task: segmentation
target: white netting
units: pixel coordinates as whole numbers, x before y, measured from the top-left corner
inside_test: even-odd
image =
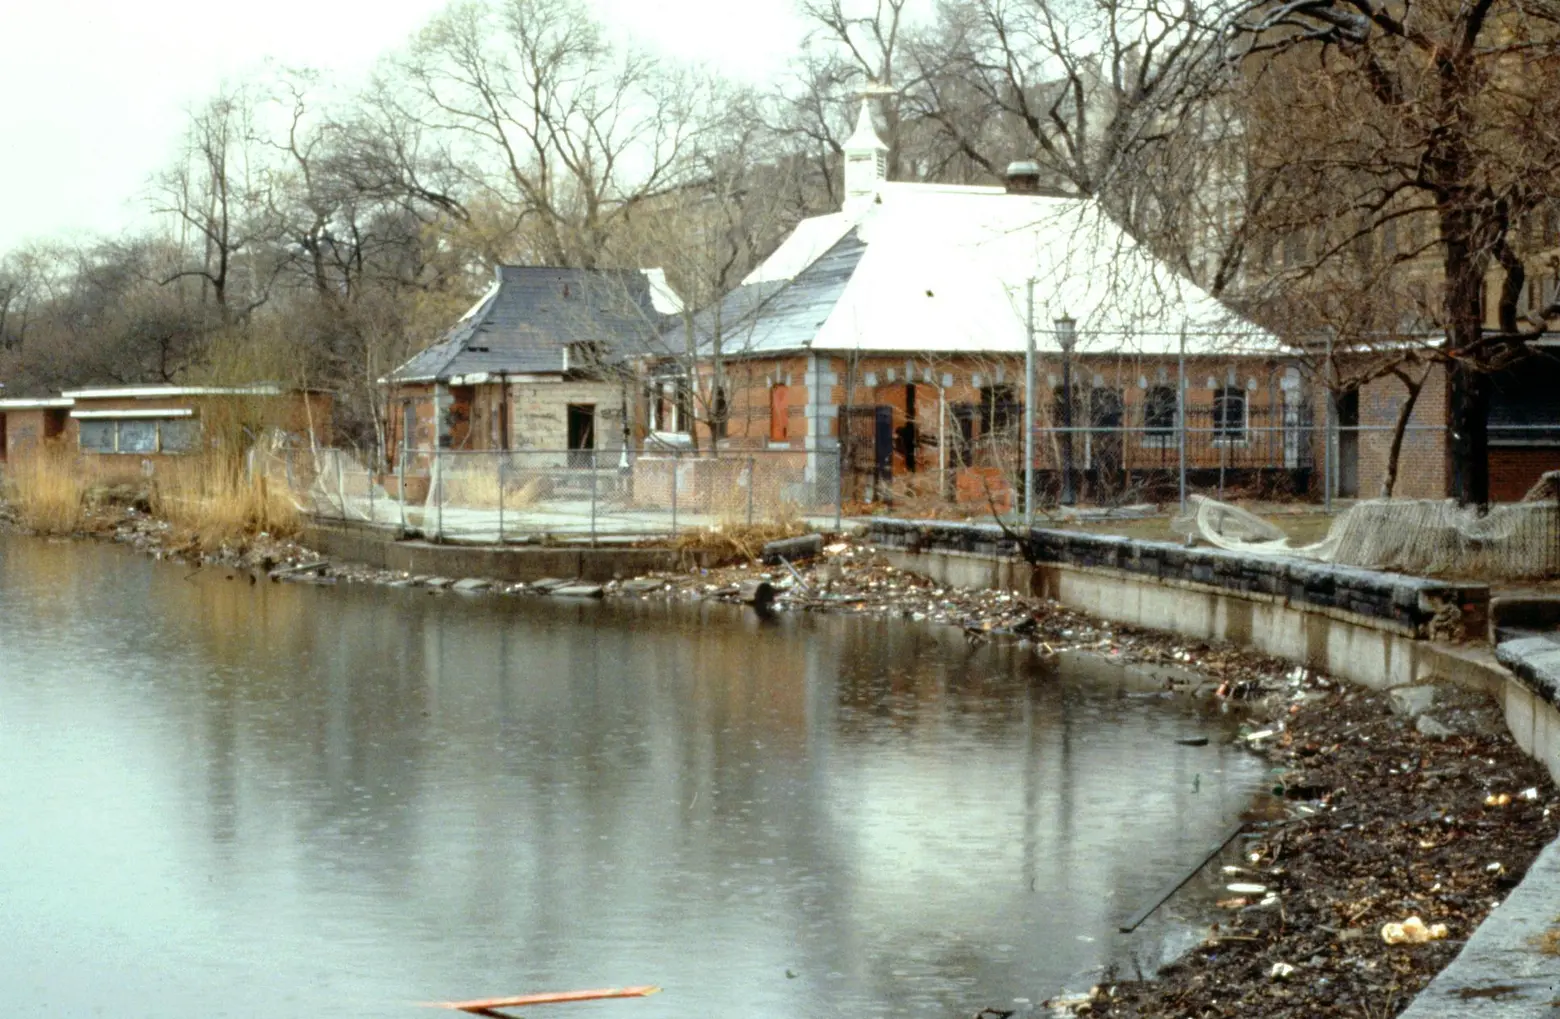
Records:
[[[324,518],[393,523],[398,521],[400,509],[369,469],[347,450],[292,445],[279,435],[270,435],[258,442],[250,454],[250,470],[285,488],[301,511]]]
[[[1339,516],[1321,541],[1296,546],[1281,529],[1244,509],[1201,496],[1192,495],[1192,511],[1171,524],[1179,533],[1195,537],[1217,547],[1243,553],[1280,554],[1356,566],[1420,574],[1471,576],[1486,579],[1513,579],[1560,575],[1560,502],[1555,501],[1560,472],[1547,473],[1521,503],[1494,506],[1484,516],[1450,501],[1381,499],[1360,502]]]

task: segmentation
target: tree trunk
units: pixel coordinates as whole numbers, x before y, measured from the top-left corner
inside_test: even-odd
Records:
[[[1483,370],[1483,276],[1484,262],[1477,254],[1472,216],[1463,202],[1455,201],[1441,211],[1441,232],[1444,244],[1445,306],[1450,366],[1448,412],[1451,494],[1459,505],[1486,508],[1489,498],[1487,419],[1489,404],[1489,386]]]
[[[1488,378],[1475,366],[1459,360],[1451,366],[1449,416],[1452,495],[1459,504],[1485,508],[1489,502],[1488,439],[1487,421],[1489,405]]]

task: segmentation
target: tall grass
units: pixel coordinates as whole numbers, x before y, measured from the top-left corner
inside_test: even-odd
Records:
[[[171,459],[159,465],[152,490],[152,513],[191,533],[205,546],[212,547],[227,543],[240,543],[261,532],[280,538],[299,533],[301,521],[297,506],[284,486],[273,481],[260,472],[250,475],[239,458],[214,451],[201,455]]]
[[[42,534],[72,534],[79,530],[85,516],[85,494],[89,484],[85,470],[67,450],[51,443],[19,454],[6,466],[3,478],[3,493],[23,526]]]
[[[507,509],[520,510],[530,508],[538,502],[545,484],[545,478],[514,472],[508,473],[501,487],[496,463],[484,460],[477,465],[440,469],[444,504],[461,507],[495,509],[502,505]]]

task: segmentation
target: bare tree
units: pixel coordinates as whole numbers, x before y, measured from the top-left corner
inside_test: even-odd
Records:
[[[618,223],[635,206],[686,182],[685,154],[700,128],[707,84],[700,76],[610,45],[579,0],[496,0],[488,4],[459,4],[438,17],[421,34],[398,70],[410,94],[402,107],[406,116],[444,136],[450,163],[462,167],[473,194],[508,212],[518,260],[590,268],[601,261]]]
[[[1552,128],[1560,112],[1560,12],[1553,5],[1481,0],[1463,4],[1322,0],[1300,4],[1252,3],[1233,22],[1244,45],[1243,72],[1267,85],[1266,106],[1252,125],[1255,157],[1277,168],[1292,235],[1300,237],[1317,269],[1339,262],[1360,238],[1382,237],[1390,229],[1423,228],[1422,241],[1393,257],[1405,262],[1422,254],[1438,264],[1444,341],[1438,355],[1452,371],[1451,432],[1454,494],[1464,503],[1484,505],[1489,497],[1487,434],[1490,373],[1526,355],[1526,342],[1545,332],[1560,306],[1527,307],[1527,284],[1538,248],[1525,234],[1524,223],[1560,185],[1560,137]],[[1493,309],[1494,329],[1486,329],[1486,308]]]
[[[186,253],[184,260],[162,281],[167,285],[182,280],[199,281],[199,301],[214,304],[224,324],[243,319],[268,300],[276,269],[261,258],[261,241],[267,229],[263,216],[265,208],[250,160],[253,135],[251,98],[244,89],[224,89],[191,114],[182,159],[155,180],[151,200],[153,212],[172,218]]]

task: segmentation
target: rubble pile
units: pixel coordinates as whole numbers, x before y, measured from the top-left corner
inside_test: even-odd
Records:
[[[1271,723],[1266,752],[1276,768],[1274,792],[1288,799],[1290,817],[1262,830],[1238,868],[1228,868],[1231,884],[1262,891],[1233,893],[1219,904],[1224,913],[1200,945],[1149,981],[1102,986],[1070,1011],[1098,1016],[1294,1017],[1395,1015],[1456,955],[1468,936],[1513,888],[1560,825],[1560,806],[1543,767],[1524,756],[1506,734],[1498,709],[1488,698],[1453,688],[1431,686],[1423,699],[1309,686],[1321,697],[1301,697]],[[1424,719],[1433,719],[1439,728],[1427,735]]]
[[[820,556],[803,563],[767,567],[745,564],[689,573],[662,573],[606,585],[607,596],[746,602],[743,585],[754,580],[768,581],[775,589],[772,611],[817,611],[886,617],[960,627],[971,640],[1011,639],[1045,654],[1087,650],[1121,662],[1173,665],[1196,671],[1207,680],[1198,689],[1243,699],[1257,698],[1280,688],[1293,667],[1283,660],[1234,645],[1213,645],[1166,633],[1110,624],[1046,600],[1003,591],[947,588],[916,574],[894,568],[872,548],[841,540],[825,546]]]

